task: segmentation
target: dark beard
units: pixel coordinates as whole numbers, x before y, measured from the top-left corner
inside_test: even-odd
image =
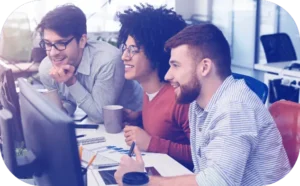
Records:
[[[196,100],[199,95],[201,90],[201,86],[195,77],[194,76],[192,83],[187,84],[189,85],[184,85],[180,86],[180,93],[177,97],[176,99],[177,103],[182,104],[188,104]]]

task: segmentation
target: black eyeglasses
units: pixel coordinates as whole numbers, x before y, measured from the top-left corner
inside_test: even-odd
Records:
[[[126,44],[122,44],[121,47],[122,53],[123,55],[126,50],[127,54],[126,52],[127,57],[132,58],[135,54],[140,52],[141,51],[137,46],[133,45],[131,45],[127,47]]]
[[[50,51],[52,48],[53,45],[55,49],[59,51],[61,51],[65,50],[67,46],[75,37],[73,37],[68,40],[64,42],[63,41],[59,41],[55,43],[53,43],[53,44],[44,40],[41,40],[39,44],[41,48],[47,51]]]

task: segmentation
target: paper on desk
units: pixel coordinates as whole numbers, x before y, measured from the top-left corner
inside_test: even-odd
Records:
[[[103,156],[102,154],[96,153],[86,149],[83,149],[82,160],[82,164],[86,166],[87,164],[93,156],[95,154],[97,154],[95,159],[92,164],[93,168],[99,168],[104,167],[115,166],[119,165],[119,161],[114,161],[116,160],[106,157],[108,156]]]

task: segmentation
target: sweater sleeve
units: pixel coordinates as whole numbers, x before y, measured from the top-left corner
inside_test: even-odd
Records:
[[[138,127],[143,128],[142,115],[142,111],[138,111],[138,118],[136,120],[132,121],[125,121],[127,120],[123,121],[130,124],[128,125],[135,126],[140,126]]]
[[[163,139],[157,136],[152,136],[148,149],[149,152],[163,153],[167,154],[191,170],[193,166],[191,154],[191,148],[189,142],[188,144],[180,143],[176,143],[169,140]],[[188,118],[188,113],[189,105],[180,105],[176,104],[173,111],[173,119],[182,129],[189,141],[190,136],[190,132]]]

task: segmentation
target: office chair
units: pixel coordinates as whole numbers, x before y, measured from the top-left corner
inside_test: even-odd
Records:
[[[263,35],[260,38],[266,57],[268,63],[279,62],[289,61],[293,61],[297,60],[297,58],[295,50],[291,40],[289,36],[285,33],[277,33],[273,34]]]
[[[299,154],[300,144],[300,104],[294,102],[282,100],[274,103],[269,107],[269,110],[277,126],[282,137],[283,144],[288,156],[291,167],[293,167],[295,164],[297,160]]]
[[[261,99],[263,103],[265,103],[268,95],[268,89],[267,85],[266,85],[262,82],[256,79],[249,76],[235,73],[232,73],[232,75],[234,78],[235,79],[244,79],[244,80],[249,88]]]

